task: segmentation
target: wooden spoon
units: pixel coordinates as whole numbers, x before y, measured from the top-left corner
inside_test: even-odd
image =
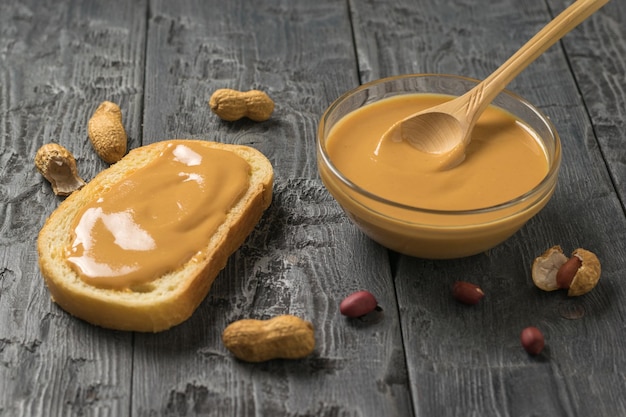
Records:
[[[465,150],[471,139],[471,132],[478,118],[498,94],[524,69],[557,41],[610,0],[577,0],[543,28],[510,58],[489,76],[465,94],[452,100],[412,115],[396,123],[383,134],[382,140],[390,139],[398,141],[405,140],[423,152],[439,154],[445,159],[442,163],[443,168],[451,168],[462,162],[465,157]]]

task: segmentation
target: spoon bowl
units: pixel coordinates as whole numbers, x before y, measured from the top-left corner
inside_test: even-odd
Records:
[[[577,0],[543,28],[492,74],[465,94],[452,100],[409,116],[392,125],[383,135],[382,140],[405,140],[423,152],[444,155],[443,168],[451,168],[462,162],[465,157],[465,150],[471,139],[471,132],[479,117],[499,93],[523,70],[556,42],[607,3],[610,0]]]

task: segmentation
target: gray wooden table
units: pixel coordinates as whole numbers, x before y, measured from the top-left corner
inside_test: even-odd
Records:
[[[553,120],[563,140],[563,164],[558,189],[548,206],[511,239],[486,253],[459,260],[431,261],[392,254],[363,236],[347,219],[319,181],[315,159],[316,126],[324,109],[340,94],[370,80],[391,75],[422,72],[453,73],[482,79],[571,1],[561,0],[343,0],[138,0],[78,0],[74,1],[0,0],[0,416],[611,416],[626,416],[626,213],[626,133],[626,1],[614,0],[543,55],[511,84],[509,88],[533,102]],[[75,152],[81,175],[88,180],[105,167],[87,142],[86,121],[102,100],[119,102],[132,148],[167,138],[197,138],[250,145],[262,151],[274,164],[276,175],[274,202],[255,231],[231,260],[192,319],[169,331],[157,334],[124,333],[96,328],[67,315],[51,302],[37,267],[36,236],[45,219],[61,201],[32,165],[35,152],[43,143],[58,142]],[[315,323],[317,348],[306,360],[248,364],[235,360],[221,344],[220,333],[229,322],[242,318],[266,318],[285,313],[297,315]],[[530,277],[531,260],[555,243],[569,251],[582,246],[597,253],[603,264],[603,277],[595,291],[576,299],[535,289]],[[269,122],[221,122],[208,109],[207,101],[215,88],[262,89],[276,100],[276,111]],[[376,294],[385,314],[369,323],[344,319],[337,310],[342,297],[361,288]],[[467,308],[450,298],[450,285],[459,278],[479,284],[487,294],[479,305]],[[519,346],[519,331],[530,324],[543,329],[548,347],[541,356],[531,357]]]

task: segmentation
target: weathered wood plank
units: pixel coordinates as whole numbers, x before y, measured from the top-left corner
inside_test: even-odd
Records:
[[[622,4],[614,1],[607,4],[600,13],[563,39],[564,48],[573,71],[575,80],[592,123],[594,133],[599,143],[623,205],[626,200],[626,148],[624,142],[626,127],[626,62],[626,29],[623,23],[626,19],[626,12]],[[549,1],[550,7],[557,10],[564,7],[563,1]]]
[[[84,415],[124,415],[129,408],[132,358],[132,335],[101,330],[71,318],[52,303],[37,268],[36,236],[45,219],[60,201],[32,164],[35,152],[43,143],[58,142],[76,154],[81,175],[89,179],[105,166],[91,149],[86,136],[86,121],[100,101],[107,99],[120,102],[126,116],[125,121],[133,144],[140,139],[140,119],[146,11],[146,2],[105,1],[45,2],[27,1],[3,1],[0,7],[0,332],[0,416]]]
[[[409,408],[406,376],[395,308],[395,295],[389,283],[389,272],[385,265],[362,261],[361,256],[380,259],[380,251],[349,225],[340,210],[331,204],[317,182],[308,179],[277,183],[275,201],[257,230],[240,251],[235,254],[215,284],[208,298],[190,320],[164,334],[136,336],[134,392],[137,415],[163,414],[182,415],[203,412],[214,415],[407,415]],[[228,323],[243,318],[269,318],[280,314],[294,314],[313,322],[316,328],[316,349],[312,357],[297,361],[274,361],[262,364],[247,364],[236,360],[222,347],[220,333]],[[358,289],[367,284],[385,308],[385,319],[369,323],[346,320],[339,315],[338,308],[342,295]],[[346,242],[335,247],[335,241]]]
[[[280,174],[289,177],[315,177],[317,168],[314,160],[317,123],[325,107],[343,92],[344,86],[355,87],[358,83],[349,30],[345,16],[338,15],[336,10],[345,10],[345,5],[325,2],[307,8],[300,2],[281,1],[255,4],[253,8],[241,1],[222,3],[191,1],[182,5],[158,2],[154,5],[148,56],[153,57],[146,82],[146,101],[155,106],[146,112],[144,120],[144,134],[146,142],[176,137],[197,137],[213,140],[255,145],[273,161]],[[243,120],[233,123],[222,123],[208,109],[208,99],[217,88],[232,88],[244,91],[255,88],[265,90],[274,100],[276,105],[273,118],[261,124]]]
[[[551,203],[515,237],[488,253],[455,261],[430,261],[391,255],[365,237],[352,226],[318,181],[314,156],[317,119],[332,100],[361,81],[408,72],[446,72],[483,78],[569,2],[562,0],[493,3],[486,0],[442,2],[366,0],[346,3],[329,1],[238,1],[126,2],[68,2],[10,1],[0,3],[0,416],[77,415],[401,415],[432,415],[527,415],[610,416],[625,414],[624,290],[619,281],[626,257],[626,222],[623,215],[625,159],[623,147],[625,38],[623,2],[612,2],[519,76],[510,87],[549,114],[564,140],[564,163],[559,187]],[[229,262],[206,301],[187,323],[158,335],[135,335],[98,329],[70,317],[52,304],[37,269],[36,233],[59,201],[31,164],[36,149],[45,142],[59,142],[76,153],[81,173],[88,180],[104,167],[86,140],[85,123],[98,102],[107,99],[121,103],[132,146],[172,137],[194,137],[255,146],[269,156],[276,169],[275,201],[254,233]],[[221,344],[220,331],[231,321],[246,317],[264,318],[284,313],[295,314],[315,322],[318,346],[310,359],[252,365],[234,360]],[[569,250],[581,245],[597,252],[603,262],[603,278],[597,290],[577,300],[537,290],[529,279],[529,264],[538,253],[557,242]],[[264,89],[278,102],[274,117],[266,123],[223,123],[211,114],[206,103],[213,90],[223,87]],[[371,323],[343,319],[337,309],[343,296],[362,287],[374,291],[386,313]],[[459,305],[449,296],[451,282],[460,278],[478,282],[488,294],[480,305],[470,308]],[[518,344],[519,330],[530,323],[543,328],[549,346],[542,356],[530,359]]]
[[[394,294],[386,251],[364,238],[347,220],[317,179],[315,159],[316,125],[324,108],[344,91],[358,84],[346,4],[333,1],[256,1],[253,8],[245,1],[176,2],[156,1],[152,3],[148,45],[144,135],[146,142],[169,137],[194,137],[253,146],[265,153],[274,165],[276,174],[274,201],[259,226],[217,279],[208,297],[189,321],[161,335],[136,335],[133,384],[135,416],[191,414],[242,415],[411,415],[411,409]],[[314,354],[306,360],[248,364],[235,360],[221,344],[221,331],[232,321],[243,318],[266,318],[287,312],[314,322],[317,344]],[[246,90],[256,88],[266,91],[276,102],[276,111],[269,122],[223,122],[210,112],[207,102],[213,90],[224,87]],[[375,293],[385,307],[385,319],[370,324],[345,320],[337,309],[344,295],[363,287]]]
[[[594,133],[598,133],[615,178],[622,178],[623,149],[617,150],[622,135],[612,125],[619,126],[620,110],[610,119],[602,109],[615,108],[623,101],[623,77],[612,69],[624,67],[623,29],[618,28],[615,4],[584,24],[577,37],[550,50],[520,75],[510,87],[548,113],[563,138],[564,160],[557,194],[545,209],[513,238],[487,253],[461,260],[429,261],[400,256],[395,279],[416,415],[591,415],[604,416],[625,414],[626,406],[623,400],[625,354],[623,343],[624,291],[619,282],[626,257],[624,216]],[[351,3],[363,81],[389,75],[414,72],[436,72],[453,73],[481,78],[491,72],[551,18],[544,1],[404,2],[371,1]],[[586,296],[572,301],[562,294],[544,293],[534,287],[530,278],[530,265],[534,257],[553,244],[561,244],[568,252],[581,245],[597,252],[603,262],[603,277],[600,286]],[[450,297],[450,285],[460,278],[480,284],[487,294],[479,306],[469,308],[458,304]],[[519,333],[526,325],[537,325],[545,331],[548,350],[539,358],[531,358],[519,347]],[[599,73],[606,96],[597,91],[590,77]],[[578,320],[565,319],[580,312],[584,315]],[[591,109],[592,121],[599,126],[589,124],[587,109]],[[578,85],[570,70],[571,61]]]

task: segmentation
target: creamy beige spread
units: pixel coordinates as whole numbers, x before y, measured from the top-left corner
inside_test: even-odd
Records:
[[[366,191],[395,202],[419,208],[438,210],[467,210],[483,208],[499,204],[522,195],[538,185],[548,172],[548,160],[544,149],[530,128],[504,110],[491,106],[483,113],[472,133],[472,139],[466,153],[465,161],[452,169],[442,170],[437,156],[420,151],[405,141],[381,140],[382,135],[392,124],[417,111],[431,107],[450,98],[437,95],[416,94],[393,97],[365,106],[344,117],[330,130],[327,141],[327,150],[334,165],[351,181]],[[410,221],[420,222],[419,212]],[[384,213],[386,208],[382,205],[376,208]]]
[[[204,247],[223,221],[231,208],[238,202],[245,192],[249,183],[250,166],[243,158],[232,152],[211,148],[187,141],[173,141],[160,155],[148,164],[127,176],[85,207],[76,217],[72,226],[71,243],[65,253],[67,260],[83,281],[96,287],[122,289],[148,283],[165,274],[175,270],[191,259]]]

